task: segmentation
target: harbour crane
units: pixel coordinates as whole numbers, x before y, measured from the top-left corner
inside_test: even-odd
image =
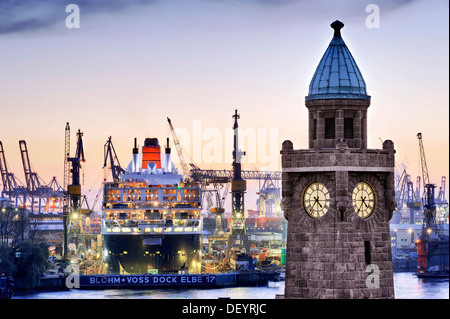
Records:
[[[44,213],[48,212],[49,206],[54,207],[54,205],[48,205],[50,200],[55,201],[63,201],[63,190],[60,186],[55,177],[52,180],[48,185],[32,168],[29,156],[27,145],[24,140],[20,140],[19,144],[26,182],[26,197],[29,203],[29,207],[32,213]],[[36,198],[38,202],[34,202]],[[38,206],[34,207],[36,203]]]
[[[448,205],[447,199],[445,197],[446,181],[446,177],[444,176],[442,176],[441,181],[441,185],[439,189],[439,192],[436,201],[437,205],[438,204]]]
[[[260,211],[260,217],[280,217],[281,209],[280,210],[281,201],[280,188],[276,184],[276,180],[273,180],[268,177],[264,178],[262,186],[260,184],[258,195],[259,195],[259,199],[257,203],[258,210]]]
[[[189,172],[188,166],[185,159],[183,154],[181,145],[174,128],[171,122],[170,118],[167,117],[168,122],[169,126],[172,136],[178,155],[184,176],[186,181],[190,181],[191,180]]]
[[[422,199],[424,210],[424,226],[428,229],[434,229],[435,223],[436,208],[435,199],[435,191],[436,185],[430,183],[430,181],[425,154],[422,138],[422,134],[418,132],[417,136],[419,141],[419,148],[421,163],[422,173],[422,177],[424,190],[423,194]]]
[[[26,204],[27,193],[27,189],[25,185],[13,174],[15,173],[10,172],[7,164],[4,150],[2,142],[0,140],[0,171],[2,180],[3,188],[2,193],[2,197],[5,195],[10,198],[15,200],[15,205],[16,207],[20,205],[25,206]]]
[[[245,155],[245,151],[239,150],[238,131],[238,120],[240,117],[236,108],[234,116],[232,116],[234,120],[233,128],[234,132],[233,164],[232,162],[233,173],[233,177],[231,181],[232,205],[232,214],[230,232],[226,253],[226,260],[229,260],[231,251],[231,247],[234,241],[238,240],[244,247],[245,253],[249,254],[250,252],[248,236],[246,232],[245,221],[244,196],[246,189],[246,180],[242,179],[242,169],[241,165],[243,156]]]
[[[77,136],[77,145],[76,152],[74,157],[68,157],[67,160],[71,165],[70,174],[71,172],[71,179],[70,184],[67,185],[68,189],[68,193],[70,198],[72,210],[77,210],[80,206],[81,196],[80,172],[82,165],[85,161],[84,155],[84,151],[82,139],[83,133],[78,129]]]
[[[437,274],[439,275],[443,270],[447,269],[447,273],[443,275],[448,278],[448,236],[442,236],[442,226],[436,223],[436,211],[435,191],[436,185],[432,184],[429,177],[421,133],[418,133],[417,136],[419,140],[419,147],[421,163],[423,183],[424,190],[422,199],[424,210],[424,219],[422,229],[422,233],[416,241],[418,261],[418,275],[424,276],[429,272]],[[442,181],[441,190],[445,188],[445,177]]]
[[[19,144],[24,171],[25,179],[27,187],[34,196],[33,192],[34,193],[35,192],[42,186],[40,180],[37,173],[32,171],[27,147],[25,140],[21,140],[20,139]]]
[[[85,162],[83,142],[82,138],[83,134],[79,128],[77,134],[77,141],[75,155],[74,157],[69,157],[70,148],[67,148],[67,142],[65,153],[66,158],[65,162],[70,163],[70,175],[67,187],[68,202],[69,206],[65,206],[63,219],[64,227],[64,257],[67,257],[68,242],[73,240],[77,246],[86,249],[85,240],[85,233],[90,229],[89,218],[91,211],[87,202],[86,196],[81,193],[81,185],[80,172],[82,168],[82,163]],[[67,122],[65,133],[66,131],[66,142],[68,141],[67,134],[68,123]],[[83,228],[83,216],[84,218],[85,225]],[[87,208],[82,208],[84,203]]]
[[[102,185],[99,190],[96,196],[92,207],[94,208],[96,206],[101,194],[103,190],[104,185],[107,179],[108,160],[110,163],[110,167],[113,180],[117,180],[121,174],[125,173],[125,170],[121,166],[112,142],[112,138],[113,137],[109,136],[107,141],[104,146],[104,163],[102,168],[103,170],[103,180]],[[133,150],[133,154],[137,154],[137,150],[136,139],[135,140],[135,146]]]
[[[104,146],[104,163],[103,168],[104,170],[107,166],[108,159],[109,161],[113,180],[117,180],[119,177],[119,175],[124,173],[125,171],[121,166],[119,161],[110,136]],[[137,149],[136,146],[136,139],[135,141],[135,148],[133,149]]]
[[[68,159],[70,155],[70,127],[69,122],[66,123],[65,132],[65,143],[64,164],[64,177],[63,186],[64,190],[67,190],[67,187],[69,183],[70,169],[70,165]]]
[[[403,210],[405,206],[410,209],[409,223],[414,225],[415,221],[415,211],[420,210],[422,204],[414,189],[413,183],[411,180],[411,176],[407,172],[405,168],[402,173],[398,179],[395,189],[395,197],[397,205],[399,211]],[[419,179],[419,185],[420,183],[420,177]]]

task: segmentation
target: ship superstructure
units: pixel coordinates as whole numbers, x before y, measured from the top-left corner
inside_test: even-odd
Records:
[[[201,192],[198,184],[184,182],[184,176],[179,174],[171,159],[168,138],[165,154],[161,155],[161,147],[156,138],[146,138],[140,153],[135,140],[132,160],[126,169],[112,182],[107,182],[104,186],[102,228],[104,255],[110,273],[115,274],[175,273],[182,272],[196,273],[200,272],[202,223],[201,216]]]

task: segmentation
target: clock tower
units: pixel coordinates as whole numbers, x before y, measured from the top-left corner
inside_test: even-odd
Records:
[[[309,149],[294,150],[291,140],[284,141],[282,148],[282,178],[283,208],[288,224],[285,294],[285,299],[302,298],[310,299],[315,298],[342,299],[357,298],[394,298],[393,276],[389,222],[396,206],[394,198],[394,179],[395,153],[393,141],[384,140],[381,149],[367,149],[367,114],[371,99],[366,90],[366,84],[356,63],[341,36],[342,22],[336,21],[330,25],[334,30],[334,35],[313,76],[305,102],[309,115],[308,133],[309,139]]]

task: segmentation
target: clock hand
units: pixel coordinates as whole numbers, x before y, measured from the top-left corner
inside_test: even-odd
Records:
[[[313,206],[317,203],[322,209],[323,207],[320,203],[318,197],[314,197],[315,203],[314,202]]]
[[[361,197],[362,202],[361,207],[363,203],[366,207],[367,209],[368,207],[368,206],[365,202],[365,198],[367,197],[362,198],[364,197]]]
[[[357,212],[358,214],[360,210],[361,210],[362,206],[362,204],[363,204],[362,202]]]

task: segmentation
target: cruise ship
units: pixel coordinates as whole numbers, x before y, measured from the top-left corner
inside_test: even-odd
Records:
[[[179,173],[171,160],[169,138],[163,155],[157,138],[146,138],[140,152],[135,138],[132,160],[126,169],[112,182],[106,182],[104,186],[102,210],[102,223],[103,255],[110,274],[149,274],[182,273],[200,273],[201,263],[201,239],[202,229],[201,206],[201,190],[198,184],[188,183],[183,175]]]

